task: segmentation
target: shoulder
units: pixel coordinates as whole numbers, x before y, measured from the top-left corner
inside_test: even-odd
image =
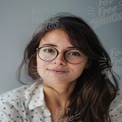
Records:
[[[18,122],[20,122],[18,116],[20,115],[18,114],[19,108],[20,108],[18,103],[20,103],[20,99],[24,96],[24,91],[30,86],[28,85],[24,85],[20,87],[13,90],[7,92],[1,95],[0,96],[0,121],[12,121],[13,118],[13,121],[15,117],[16,118]]]
[[[122,118],[122,89],[120,89],[117,94],[117,95],[113,101],[110,106],[110,114],[111,120],[116,121],[120,121]]]
[[[2,101],[2,103],[6,102],[15,101],[20,98],[23,97],[25,90],[30,86],[28,85],[24,85],[20,87],[7,92],[2,94],[1,96],[0,94],[0,104]]]
[[[28,94],[28,95],[32,94],[37,87],[37,86],[41,83],[37,81],[37,82],[32,83],[27,85],[24,85],[18,88],[16,88],[12,90],[2,94],[1,96],[0,94],[0,103],[10,102],[15,101],[17,101],[24,97]]]
[[[34,100],[34,98],[33,94],[38,90],[37,87],[39,84],[39,82],[35,82],[35,83],[28,85],[24,85],[20,87],[13,90],[7,92],[1,95],[0,96],[0,121],[10,121],[14,120],[18,122],[22,122],[23,121],[19,121],[24,117],[26,112],[28,109],[28,104],[32,103],[31,100],[32,102],[31,98],[33,98]],[[42,85],[39,86],[42,87]]]

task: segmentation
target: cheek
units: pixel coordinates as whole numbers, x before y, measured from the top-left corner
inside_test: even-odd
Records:
[[[84,70],[87,66],[87,63],[83,63],[82,65],[78,65],[75,67],[74,67],[72,71],[75,73],[73,74],[76,74],[78,78],[81,74],[82,74]]]
[[[82,73],[84,70],[84,68],[79,68],[79,67],[75,69],[74,68],[73,73],[77,76],[75,77],[79,77]]]
[[[45,70],[45,66],[46,66],[45,62],[41,60],[37,57],[37,71],[40,76],[42,76],[44,74]]]

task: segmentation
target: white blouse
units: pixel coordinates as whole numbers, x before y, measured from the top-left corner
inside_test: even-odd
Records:
[[[51,114],[47,107],[46,106],[44,99],[43,87],[41,83],[40,82],[36,82],[30,85],[24,85],[19,88],[13,90],[3,94],[0,97],[0,122],[51,122]],[[112,103],[110,108],[110,112],[111,121],[114,122],[122,122],[122,94],[120,95],[121,92],[119,91],[118,95]],[[80,122],[82,122],[81,120]]]

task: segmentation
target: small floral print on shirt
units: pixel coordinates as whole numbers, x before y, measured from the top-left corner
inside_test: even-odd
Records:
[[[38,81],[30,85],[25,85],[13,90],[3,94],[0,97],[0,122],[51,122],[51,114],[46,105],[44,100],[43,85],[39,82]],[[111,122],[122,122],[122,91],[119,90],[118,94],[112,103],[110,107],[110,114]]]

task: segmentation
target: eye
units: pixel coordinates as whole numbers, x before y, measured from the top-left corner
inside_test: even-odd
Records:
[[[68,54],[70,56],[81,56],[81,53],[77,51],[69,51]]]
[[[78,56],[80,56],[80,53],[78,52],[71,52],[71,55]]]
[[[43,52],[48,53],[55,53],[55,50],[54,49],[49,47],[45,47],[44,49],[43,47]]]

